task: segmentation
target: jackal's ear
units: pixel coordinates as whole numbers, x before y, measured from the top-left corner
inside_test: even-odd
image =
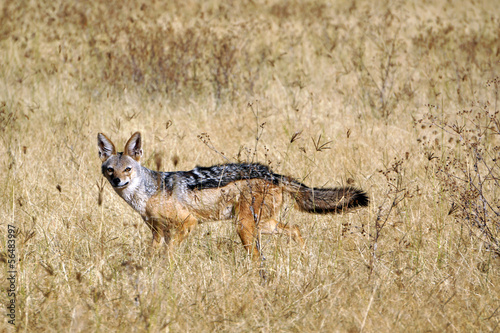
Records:
[[[125,154],[131,157],[137,161],[140,161],[140,157],[141,158],[143,153],[142,148],[142,143],[141,136],[140,132],[135,132],[131,137],[126,144],[124,154]]]
[[[107,160],[110,156],[116,154],[116,150],[114,145],[109,138],[107,138],[104,134],[100,133],[98,133],[97,140],[98,138],[99,156],[102,161],[103,162]]]

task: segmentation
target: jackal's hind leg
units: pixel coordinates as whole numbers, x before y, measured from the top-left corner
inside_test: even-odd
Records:
[[[300,231],[298,227],[294,225],[292,226],[288,226],[274,219],[270,219],[265,221],[261,221],[258,226],[259,234],[286,234],[297,243],[304,249],[305,247],[305,243],[301,235]]]
[[[260,259],[261,255],[257,247],[256,242],[255,223],[253,218],[241,218],[236,220],[236,226],[237,232],[242,242],[242,244],[249,254],[254,261],[258,261]]]

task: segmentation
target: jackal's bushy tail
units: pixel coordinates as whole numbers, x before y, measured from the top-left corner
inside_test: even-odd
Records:
[[[287,188],[295,199],[298,207],[301,211],[313,213],[325,214],[328,213],[338,213],[346,211],[353,208],[367,206],[369,202],[369,198],[365,192],[354,187],[319,188],[310,188],[297,182],[287,184]]]

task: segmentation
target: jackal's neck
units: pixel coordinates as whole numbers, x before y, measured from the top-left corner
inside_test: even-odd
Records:
[[[116,192],[131,206],[143,216],[145,216],[147,203],[150,198],[164,187],[165,180],[164,174],[159,172],[154,171],[142,166],[140,166],[135,176],[130,180],[130,184],[124,189],[116,189]]]

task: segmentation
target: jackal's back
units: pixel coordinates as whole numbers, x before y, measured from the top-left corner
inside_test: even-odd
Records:
[[[199,166],[189,171],[181,171],[177,173],[182,176],[182,177],[188,189],[192,190],[195,189],[202,190],[200,189],[220,188],[237,181],[242,180],[261,179],[269,182],[275,185],[279,185],[281,180],[282,176],[272,173],[268,167],[264,165],[256,163],[246,164],[240,164],[232,163],[230,164],[224,164],[207,167],[201,167]]]

